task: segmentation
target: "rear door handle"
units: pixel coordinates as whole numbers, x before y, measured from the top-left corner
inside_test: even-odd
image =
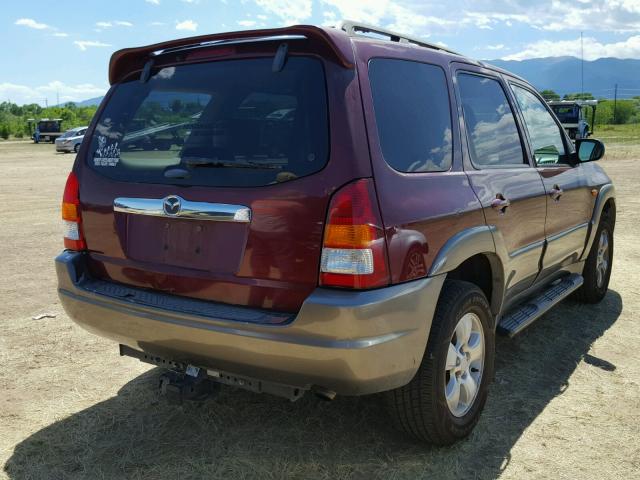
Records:
[[[554,185],[552,189],[550,190],[549,194],[553,200],[558,201],[559,201],[561,197],[564,192],[563,191],[558,185]]]
[[[504,198],[505,197],[501,194],[497,194],[495,199],[491,201],[491,207],[495,210],[501,215],[506,213],[506,209],[510,206],[510,202],[509,200]]]

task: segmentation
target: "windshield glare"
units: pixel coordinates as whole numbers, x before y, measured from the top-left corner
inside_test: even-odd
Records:
[[[328,154],[328,124],[324,73],[320,60],[308,57],[290,57],[281,72],[272,72],[272,58],[223,61],[163,68],[155,71],[147,83],[142,83],[137,77],[117,85],[95,128],[87,160],[91,168],[106,176],[119,180],[142,182],[219,186],[254,186],[292,180],[316,172],[325,166]],[[172,174],[178,169],[186,171],[183,175]]]

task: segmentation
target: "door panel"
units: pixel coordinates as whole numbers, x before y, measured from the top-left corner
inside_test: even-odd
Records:
[[[512,83],[511,87],[526,128],[532,154],[545,187],[547,208],[547,215],[545,229],[547,245],[542,264],[542,278],[566,265],[576,262],[584,247],[593,201],[584,168],[571,165],[570,161],[573,150],[562,130],[550,112],[545,102],[536,94],[525,86]]]
[[[503,82],[495,73],[479,68],[465,66],[456,71],[457,89],[463,141],[466,145],[465,169],[471,185],[481,204],[487,224],[496,227],[495,239],[497,250],[503,249],[505,259],[505,294],[507,299],[530,287],[539,273],[540,261],[544,247],[546,206],[545,191],[539,174],[529,163],[523,146],[524,142]]]
[[[583,170],[580,166],[538,167],[547,195],[547,217],[545,229],[548,244],[543,261],[543,269],[545,275],[573,262],[577,261],[584,247],[594,199],[591,194],[591,190]],[[560,189],[562,193],[556,193]]]
[[[539,262],[543,251],[545,236],[544,230],[546,209],[543,184],[537,171],[531,167],[467,172],[471,185],[479,199],[484,211],[487,224],[496,226],[497,248],[502,241],[507,251],[509,262],[505,267],[505,289],[508,298],[531,286],[539,271]],[[502,196],[511,203],[503,213],[491,206],[498,194]]]

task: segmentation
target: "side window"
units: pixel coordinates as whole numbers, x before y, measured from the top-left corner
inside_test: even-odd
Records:
[[[521,142],[514,116],[502,86],[497,80],[481,76],[469,74],[458,74],[457,79],[463,110],[464,120],[467,132],[469,151],[473,163],[476,167],[522,165],[525,163]]]
[[[542,102],[532,93],[526,89],[516,85],[512,85],[513,90],[519,107],[523,114],[529,136],[531,142],[535,160],[538,165],[560,164],[567,163],[567,158],[561,132],[558,126]]]
[[[403,60],[376,58],[369,62],[369,74],[379,138],[384,159],[394,169],[403,172],[421,172],[444,171],[450,168],[452,160],[452,125],[448,91],[444,71],[438,66]]]

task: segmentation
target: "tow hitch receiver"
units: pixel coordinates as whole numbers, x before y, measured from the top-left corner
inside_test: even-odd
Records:
[[[159,387],[161,395],[165,396],[170,403],[177,404],[181,404],[186,400],[199,401],[203,401],[213,394],[216,388],[216,384],[208,378],[206,371],[189,365],[184,373],[172,371],[168,371],[160,376]]]
[[[295,386],[266,381],[222,371],[199,367],[183,362],[170,360],[120,344],[120,355],[136,358],[143,362],[158,366],[170,370],[160,376],[159,392],[171,402],[180,404],[185,400],[201,401],[212,395],[222,384],[240,388],[257,393],[267,393],[294,401],[301,398],[311,386]],[[333,399],[335,393],[319,388],[321,393],[317,393],[327,399]]]

